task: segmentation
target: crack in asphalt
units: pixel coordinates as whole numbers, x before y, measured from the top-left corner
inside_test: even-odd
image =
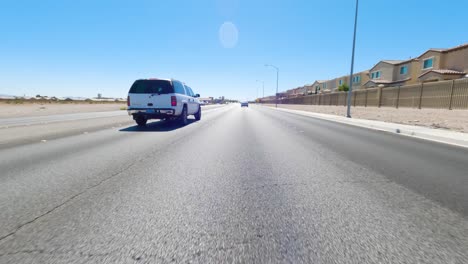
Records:
[[[1,242],[9,237],[13,236],[17,232],[25,226],[31,224],[45,216],[64,206],[79,196],[97,187],[103,183],[115,177],[124,172],[137,163],[141,161],[142,160],[137,160],[129,165],[123,169],[115,173],[108,177],[103,179],[96,184],[95,184],[84,189],[83,191],[76,194],[70,197],[61,203],[50,209],[44,213],[39,215],[32,219],[17,226],[14,230],[7,234],[1,237],[0,238],[0,242]]]
[[[149,159],[151,156],[145,158],[139,159],[133,162],[124,168],[110,176],[103,179],[97,183],[84,189],[83,191],[76,194],[70,197],[58,205],[49,210],[42,214],[18,226],[11,232],[1,237],[0,238],[0,242],[13,235],[25,226],[31,224],[45,216],[64,206],[79,196],[99,186],[105,182],[121,174],[126,171],[132,167],[136,164]],[[168,144],[169,146],[175,143],[181,139],[178,139]],[[160,150],[151,153],[152,155],[156,154],[161,151]]]
[[[144,161],[161,152],[167,148],[160,148],[155,151],[149,153],[151,154],[144,158],[138,159],[134,161],[119,171],[115,173],[110,176],[103,179],[97,183],[84,189],[84,190],[70,197],[61,203],[34,218],[19,225],[12,231],[0,237],[0,243],[6,239],[14,235],[24,227],[33,223],[42,218],[63,207],[78,197],[87,192],[99,186],[105,182],[112,179],[117,176],[123,173],[135,165]],[[174,140],[167,144],[167,146],[170,146],[188,138],[183,135],[178,135]],[[203,125],[208,125],[208,123]]]
[[[112,254],[112,252],[100,253],[87,253],[79,251],[67,250],[66,251],[56,250],[49,251],[42,249],[36,249],[34,250],[22,250],[0,254],[0,257],[21,254],[40,254],[55,255],[59,254],[60,255],[79,255],[83,257],[101,257],[108,256]]]

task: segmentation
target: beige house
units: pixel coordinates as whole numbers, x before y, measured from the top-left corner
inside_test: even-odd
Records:
[[[344,85],[342,84],[347,84],[349,87],[349,75],[347,76],[342,76],[338,78],[336,78],[336,88],[332,91],[338,91],[339,86]]]
[[[367,71],[363,71],[353,74],[352,80],[353,86],[353,90],[361,89],[365,88],[364,85],[366,83],[370,80],[369,73],[368,69]]]
[[[299,87],[295,89],[294,88],[294,93],[296,96],[305,95],[307,91],[307,90],[306,86],[301,86],[303,87]]]
[[[385,87],[409,85],[423,82],[464,78],[468,78],[468,43],[448,49],[429,49],[417,58],[405,60],[382,60],[375,65],[369,70],[356,73],[352,76],[353,89],[362,89],[374,87]],[[343,84],[351,84],[348,75],[328,80],[317,80],[313,84],[289,90],[287,92],[289,96],[296,96],[300,94],[308,94],[325,93],[337,91],[339,86]]]
[[[294,97],[304,95],[306,94],[307,90],[306,91],[306,86],[301,86],[303,87],[298,87],[293,89],[287,90],[286,93],[287,97]]]
[[[357,73],[354,73],[352,78],[353,86],[353,90],[357,89],[361,89],[365,86],[362,85],[366,83],[369,81],[369,72],[367,69],[366,71],[362,71]],[[336,87],[335,91],[337,91],[339,87],[340,86],[344,84],[350,86],[349,75],[348,75],[337,78],[336,79]]]
[[[312,93],[316,94],[319,93],[325,89],[327,88],[323,86],[325,85],[324,84],[328,81],[324,80],[317,80],[311,85],[311,89]]]
[[[449,49],[430,49],[418,57],[420,64],[418,71],[418,79],[423,82],[456,79],[465,77],[468,73],[468,43]]]
[[[322,93],[323,92],[327,92],[336,90],[338,86],[337,85],[337,80],[336,78],[334,79],[328,80],[324,82],[323,87]]]
[[[364,83],[365,88],[375,87],[380,86],[395,86],[406,85],[417,82],[417,79],[415,75],[417,71],[416,70],[418,63],[418,59],[411,59],[407,60],[385,60],[381,61],[369,70],[368,77],[369,75],[369,80]]]
[[[315,94],[315,90],[313,86],[313,84],[307,84],[304,86],[304,90],[306,95]]]

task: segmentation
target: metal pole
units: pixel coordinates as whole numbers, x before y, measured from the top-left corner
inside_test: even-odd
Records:
[[[454,88],[455,80],[452,80],[452,82],[450,96],[449,106],[449,110],[452,110],[453,96],[454,92]]]
[[[276,88],[276,107],[277,109],[278,99],[278,88],[279,72],[279,68],[275,66],[270,64],[266,64],[265,67],[269,67],[268,66],[275,68],[277,72]]]
[[[401,86],[398,86],[398,91],[397,95],[396,108],[398,109],[399,108],[399,104],[400,96]]]
[[[262,99],[265,97],[264,92],[264,81],[261,81],[262,83]],[[258,96],[258,86],[257,88],[257,98]],[[259,81],[261,80],[256,80],[256,82],[261,82]]]
[[[359,0],[356,0],[355,20],[354,27],[353,43],[352,52],[351,68],[350,79],[350,85],[348,93],[347,108],[347,117],[350,118],[351,118],[351,101],[352,87],[353,83],[352,81],[354,66],[355,45],[356,37],[357,22],[358,14],[358,4]]]
[[[368,95],[368,91],[366,88],[365,101],[365,107],[367,107]]]
[[[276,90],[276,96],[277,98],[276,103],[276,107],[277,109],[278,99],[278,84],[279,74],[279,70],[277,67],[277,75]]]
[[[422,105],[422,99],[424,86],[424,82],[422,82],[421,85],[419,100],[418,109],[421,109]]]

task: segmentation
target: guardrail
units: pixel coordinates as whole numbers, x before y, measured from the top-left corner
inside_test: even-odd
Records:
[[[351,102],[352,106],[376,107],[393,107],[397,108],[401,107],[414,108],[459,109],[468,109],[468,78],[454,80],[433,82],[412,85],[393,87],[384,87],[355,90],[352,93]],[[341,105],[346,106],[348,92],[335,92],[333,93],[325,93],[313,95],[300,96],[293,98],[285,98],[278,100],[278,104],[293,104],[316,105]],[[275,100],[261,100],[261,103],[275,103]]]

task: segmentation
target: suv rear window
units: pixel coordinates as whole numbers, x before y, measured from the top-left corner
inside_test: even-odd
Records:
[[[129,93],[141,94],[145,93],[150,94],[165,94],[174,93],[174,90],[170,82],[166,80],[136,80],[130,89]]]
[[[181,85],[183,84],[177,81],[173,81],[173,84],[175,89],[175,93],[182,94],[186,94],[186,92],[184,88],[184,85]]]

